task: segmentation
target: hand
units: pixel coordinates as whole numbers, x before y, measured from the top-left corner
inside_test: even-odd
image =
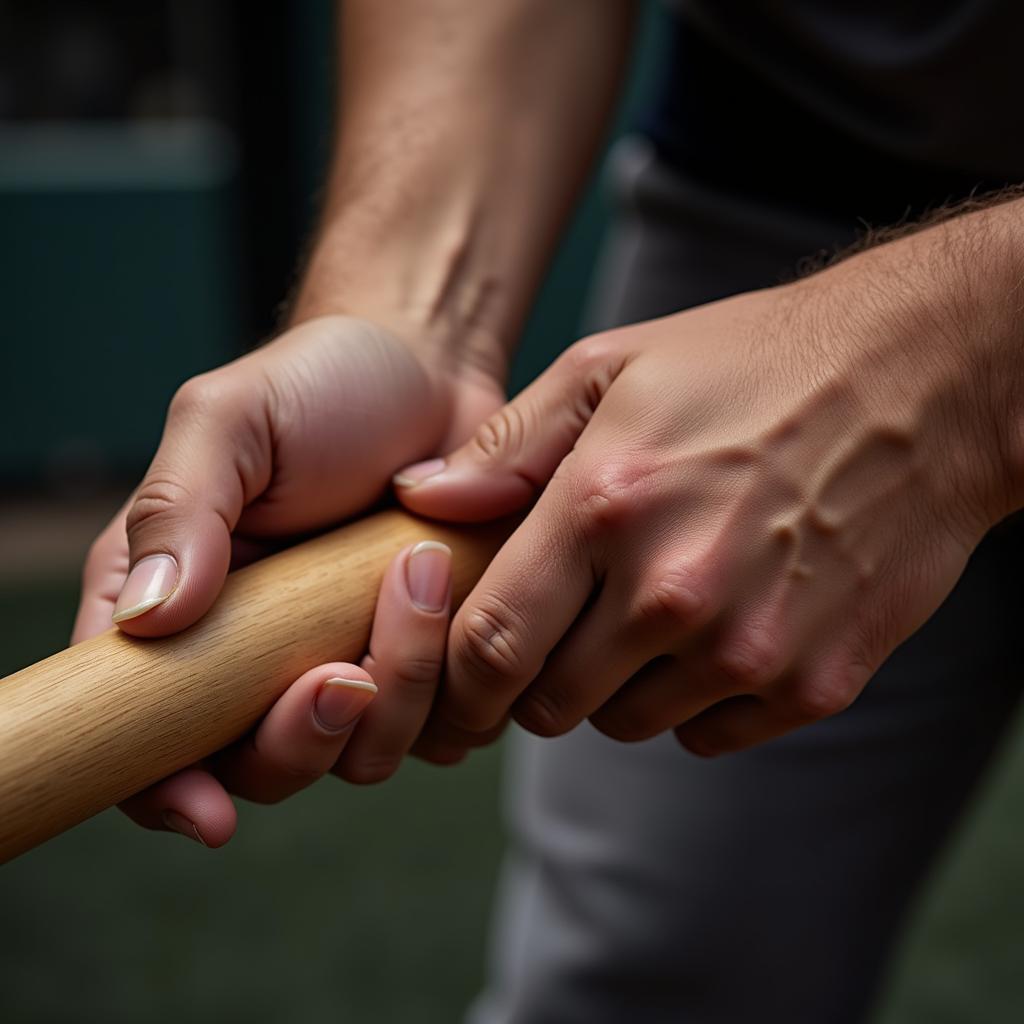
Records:
[[[1001,506],[992,422],[1002,410],[986,408],[984,379],[937,306],[883,303],[891,276],[877,250],[791,286],[750,294],[580,341],[445,462],[405,468],[396,479],[400,500],[417,513],[453,520],[486,519],[537,502],[457,613],[449,637],[446,679],[428,729],[436,737],[489,729],[509,713],[531,733],[563,734],[588,717],[604,734],[623,740],[642,740],[672,728],[687,749],[706,756],[745,748],[846,708],[890,652],[923,623],[948,594],[984,531],[1010,509]]]
[[[75,643],[108,628],[113,617],[123,631],[138,636],[158,636],[179,631],[200,618],[216,599],[229,568],[258,557],[286,537],[327,526],[361,511],[381,496],[394,469],[410,458],[450,450],[503,401],[499,383],[470,369],[458,372],[418,354],[395,335],[372,324],[343,316],[326,316],[303,323],[252,354],[186,383],[172,401],[160,447],[141,486],[94,544],[84,569],[83,594],[72,639]],[[288,690],[252,735],[207,763],[181,772],[128,801],[123,808],[142,825],[177,829],[214,847],[223,844],[235,830],[235,812],[227,790],[256,801],[277,801],[332,768],[354,781],[373,781],[390,775],[420,730],[434,692],[430,666],[440,664],[447,626],[448,574],[446,551],[431,546],[399,553],[383,581],[369,654],[360,667],[338,662],[310,669]]]

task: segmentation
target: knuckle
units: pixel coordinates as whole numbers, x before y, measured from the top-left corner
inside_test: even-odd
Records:
[[[136,533],[154,519],[161,518],[192,499],[188,489],[166,474],[149,475],[139,489],[126,517],[126,529],[129,535]]]
[[[624,346],[614,341],[609,332],[590,336],[575,343],[560,356],[555,367],[559,373],[573,382],[570,392],[573,412],[577,427],[582,430],[590,419],[625,363]]]
[[[409,690],[418,691],[436,686],[440,678],[442,668],[440,659],[435,657],[410,657],[401,660],[392,667],[390,675],[396,687]]]
[[[595,384],[609,383],[622,362],[623,346],[615,341],[610,332],[602,332],[584,337],[567,348],[558,359],[559,368],[568,375],[586,380],[593,380]]]
[[[227,396],[229,388],[222,374],[213,371],[190,378],[177,389],[171,400],[168,414],[169,418],[181,416],[192,417],[205,414],[220,405]]]
[[[850,699],[844,690],[833,688],[812,683],[807,683],[794,690],[791,700],[791,705],[798,718],[813,721],[838,714],[850,706]]]
[[[765,636],[756,635],[726,642],[713,655],[714,670],[718,676],[725,679],[730,688],[740,693],[755,693],[763,689],[778,678],[782,670],[783,661],[781,645]]]
[[[578,504],[585,533],[601,535],[623,529],[647,511],[648,503],[639,485],[650,472],[648,462],[639,458],[609,460],[582,474],[581,492]]]
[[[576,713],[569,698],[550,686],[527,693],[516,705],[514,715],[516,722],[528,732],[544,737],[553,737],[563,735],[575,727],[582,719],[582,715]]]
[[[375,755],[371,756],[364,756],[350,762],[344,759],[337,773],[347,782],[357,785],[374,785],[385,781],[391,778],[397,770],[400,762],[394,757],[390,755]]]
[[[264,479],[264,486],[269,483],[268,468],[273,456],[273,420],[281,432],[287,418],[272,412],[268,391],[227,367],[191,379],[181,386],[172,398],[167,416],[167,425],[157,458],[158,462],[180,468],[188,465],[192,446],[199,437],[203,444],[229,454],[242,479],[255,488],[257,480]]]
[[[847,680],[838,676],[816,676],[804,681],[795,687],[790,697],[791,706],[798,717],[805,720],[819,720],[839,713],[849,707],[856,693]]]
[[[522,627],[519,617],[503,602],[493,599],[468,610],[462,618],[462,627],[456,635],[452,651],[452,661],[475,680],[495,684],[496,688],[503,689],[524,679],[528,673],[525,659]]]
[[[491,727],[473,731],[457,727],[450,722],[438,716],[431,716],[416,743],[423,743],[426,747],[467,750],[488,746],[499,738],[506,729],[508,722],[507,718],[503,718],[498,724]]]
[[[511,402],[495,412],[479,426],[473,437],[471,444],[473,454],[478,458],[487,462],[511,457],[521,449],[528,432],[528,426],[524,413],[519,404]]]
[[[674,569],[659,575],[650,582],[643,585],[633,612],[633,619],[641,623],[652,622],[659,626],[666,623],[689,630],[698,627],[707,619],[709,602],[706,596],[692,578],[691,574],[682,569]]]
[[[590,716],[590,722],[598,731],[616,741],[627,743],[640,742],[651,738],[663,731],[665,727],[663,723],[656,722],[653,715],[644,710],[625,707],[601,709]]]
[[[171,399],[168,409],[168,420],[180,417],[190,417],[208,408],[210,403],[209,387],[204,378],[200,376],[191,378],[183,383],[175,392]]]
[[[558,361],[565,372],[576,376],[583,375],[600,367],[607,359],[608,353],[606,345],[602,344],[602,334],[594,334],[582,338],[571,345],[560,355]]]
[[[710,760],[718,757],[726,752],[726,747],[722,742],[709,735],[704,730],[676,730],[677,741],[690,753],[700,758]]]
[[[438,766],[448,766],[458,764],[464,760],[469,752],[465,749],[459,748],[437,747],[424,745],[420,747],[415,747],[410,751],[410,755],[426,763]]]

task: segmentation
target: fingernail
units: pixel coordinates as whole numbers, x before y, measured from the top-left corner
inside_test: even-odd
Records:
[[[364,680],[353,680],[336,677],[325,681],[316,698],[314,705],[314,714],[321,727],[329,732],[339,732],[350,727],[362,713],[378,691],[378,687],[372,682]]]
[[[437,476],[445,470],[447,464],[444,458],[435,458],[408,466],[393,476],[393,481],[395,485],[408,488],[422,483],[429,478]]]
[[[137,617],[165,601],[173,592],[177,584],[178,568],[175,559],[168,555],[160,554],[142,558],[130,572],[117,599],[111,620],[116,623]]]
[[[162,813],[161,818],[166,827],[181,834],[205,847],[207,846],[195,824],[181,814],[172,810],[167,810]]]
[[[406,562],[406,579],[408,591],[413,604],[426,612],[440,612],[447,602],[450,580],[451,551],[445,544],[435,541],[424,541],[417,544],[410,553]]]

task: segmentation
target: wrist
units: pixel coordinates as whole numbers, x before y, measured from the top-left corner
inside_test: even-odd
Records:
[[[518,324],[512,310],[507,309],[498,276],[488,271],[469,218],[432,207],[429,215],[405,216],[399,207],[386,214],[371,203],[352,203],[331,216],[316,240],[288,319],[292,324],[323,315],[339,313],[364,318],[388,328],[430,366],[456,375],[467,371],[483,375],[504,387]]]
[[[922,291],[919,302],[934,302],[937,339],[945,351],[953,376],[973,409],[970,420],[954,426],[976,437],[978,466],[990,526],[1024,504],[1024,409],[1021,401],[1024,340],[1020,310],[1021,285],[1024,280],[1024,248],[1021,244],[1021,229],[1024,225],[1024,203],[1006,202],[953,218],[922,233],[918,253],[930,285]]]
[[[936,441],[929,456],[946,466],[950,500],[977,515],[987,528],[1024,503],[1024,419],[1019,386],[1024,348],[1016,295],[1024,278],[1024,254],[1018,240],[1022,206],[1014,202],[958,216],[863,253],[834,268],[847,275],[846,312],[867,329],[861,335],[884,340],[881,352],[871,343],[865,369],[873,362],[875,372],[864,372],[884,396],[903,404]]]
[[[998,519],[1024,506],[1024,345],[1024,203],[1023,199],[973,215],[984,232],[983,245],[977,245],[977,252],[966,251],[974,273],[972,280],[978,311],[976,335],[982,344],[980,366],[997,458],[996,494],[1001,502]]]

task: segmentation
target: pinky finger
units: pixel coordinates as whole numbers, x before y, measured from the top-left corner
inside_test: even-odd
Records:
[[[177,832],[205,846],[215,848],[226,844],[234,833],[237,821],[236,809],[229,795],[212,774],[200,767],[192,767],[176,773],[123,802],[119,806],[126,815],[138,824],[149,829]]]
[[[743,750],[766,742],[799,728],[842,712],[852,703],[871,675],[866,669],[851,667],[839,672],[827,670],[801,678],[792,678],[776,686],[763,697],[739,696],[724,700],[676,728],[674,732],[680,743],[692,753],[707,757]]]
[[[412,756],[432,764],[441,765],[452,765],[461,762],[472,750],[489,745],[497,741],[505,731],[510,721],[509,717],[504,718],[498,725],[484,732],[468,732],[457,728],[435,717],[428,720],[427,724],[409,751]]]
[[[806,722],[759,698],[748,696],[739,696],[722,701],[676,728],[674,732],[681,745],[693,754],[702,757],[713,757],[742,750],[766,741],[796,728]]]

